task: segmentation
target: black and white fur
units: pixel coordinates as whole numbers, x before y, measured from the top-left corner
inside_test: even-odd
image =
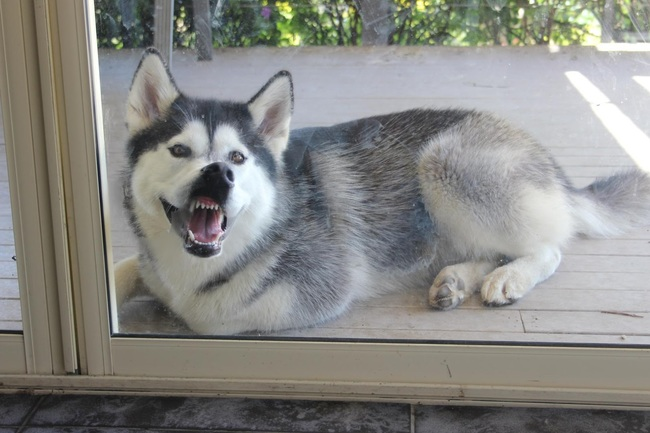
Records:
[[[139,254],[116,265],[118,304],[144,289],[156,296],[199,334],[226,334],[313,326],[342,314],[355,300],[413,286],[428,288],[431,307],[451,310],[476,291],[487,305],[495,306],[513,303],[554,272],[560,263],[562,247],[575,235],[608,236],[650,221],[650,179],[641,171],[629,171],[596,182],[584,189],[574,189],[548,152],[526,133],[489,114],[462,110],[414,110],[363,119],[328,127],[289,130],[294,99],[290,73],[279,72],[247,103],[195,99],[181,93],[155,49],[146,51],[133,79],[127,105],[128,163],[125,179],[125,207],[139,242]]]

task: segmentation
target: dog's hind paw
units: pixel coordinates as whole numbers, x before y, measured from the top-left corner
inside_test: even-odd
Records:
[[[429,303],[431,307],[442,310],[447,310],[455,308],[462,304],[464,300],[477,291],[481,286],[484,276],[494,269],[498,264],[493,261],[485,260],[483,261],[472,261],[448,266],[442,269],[435,279],[429,293]]]
[[[435,309],[446,310],[455,308],[461,304],[465,298],[465,283],[456,273],[447,269],[443,269],[438,275],[434,281],[429,293],[429,305]]]
[[[530,288],[525,280],[516,272],[506,267],[501,267],[490,273],[485,279],[481,288],[481,297],[485,305],[495,307],[509,305],[521,298],[528,292]]]

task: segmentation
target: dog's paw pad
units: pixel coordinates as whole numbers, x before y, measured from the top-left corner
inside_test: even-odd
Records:
[[[495,307],[509,305],[515,302],[522,297],[528,290],[527,284],[523,281],[517,273],[504,268],[498,268],[486,277],[481,288],[481,296],[484,304],[488,306]]]
[[[446,310],[455,308],[463,302],[464,298],[464,281],[455,275],[444,275],[444,269],[434,282],[430,290],[429,297],[429,305],[435,309]]]

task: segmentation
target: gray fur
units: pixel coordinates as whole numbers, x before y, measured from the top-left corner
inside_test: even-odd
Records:
[[[650,213],[650,184],[647,174],[638,170],[629,170],[618,173],[606,178],[598,179],[587,187],[581,190],[575,191],[574,198],[577,204],[576,209],[576,216],[580,223],[577,231],[581,234],[593,237],[606,237],[618,235],[637,227],[647,224],[647,217]]]
[[[635,170],[596,182],[582,191],[572,187],[548,151],[524,132],[487,113],[459,110],[414,110],[363,119],[329,127],[307,128],[286,133],[293,98],[290,74],[276,74],[248,104],[195,100],[179,93],[168,107],[163,102],[178,90],[154,51],[146,52],[128,99],[133,108],[130,120],[129,165],[125,179],[125,208],[142,244],[140,259],[132,258],[117,266],[118,299],[126,300],[140,281],[199,333],[220,334],[312,326],[342,314],[355,300],[409,287],[429,288],[429,303],[436,309],[453,309],[478,290],[487,305],[511,304],[555,271],[561,259],[560,249],[575,234],[605,235],[650,222],[650,181],[647,175]],[[199,249],[187,231],[204,229],[194,221],[193,204],[199,194],[220,210],[200,210],[207,222],[225,214],[224,235]],[[206,186],[199,160],[203,167],[218,161],[236,186]],[[148,181],[156,166],[175,177],[177,171],[190,173],[169,183],[152,198],[142,194],[168,180]],[[184,157],[170,156],[166,149],[182,138],[188,142]],[[247,155],[247,163],[221,156],[229,148],[239,149]],[[238,189],[248,175],[258,179],[245,191]],[[159,115],[151,115],[141,107],[158,106]],[[160,97],[151,94],[150,88],[166,88]],[[199,118],[202,128],[187,126]],[[146,103],[139,103],[139,93],[146,93]],[[274,202],[264,204],[271,193]]]

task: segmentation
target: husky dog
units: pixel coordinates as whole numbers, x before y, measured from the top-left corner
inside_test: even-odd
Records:
[[[595,182],[585,189],[574,189],[549,153],[526,133],[489,114],[473,111],[419,109],[352,121],[338,125],[289,131],[294,98],[290,73],[276,73],[248,103],[193,98],[182,94],[156,50],[146,50],[133,79],[127,104],[128,164],[124,181],[126,211],[139,242],[139,255],[121,261],[115,269],[119,304],[143,289],[154,295],[199,334],[227,334],[313,326],[341,315],[355,300],[413,286],[429,288],[429,305],[442,310],[455,308],[476,291],[488,306],[512,304],[553,273],[561,261],[561,249],[574,235],[607,236],[650,222],[650,177],[639,171],[628,171]]]

